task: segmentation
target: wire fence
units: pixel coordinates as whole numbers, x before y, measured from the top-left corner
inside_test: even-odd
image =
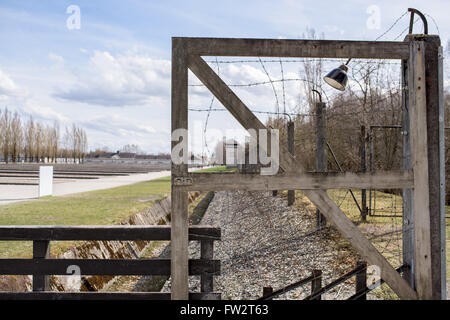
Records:
[[[315,120],[317,116],[306,91],[308,86],[319,89],[326,102],[327,140],[332,146],[345,171],[358,171],[361,167],[360,138],[361,124],[370,128],[369,171],[401,169],[401,139],[399,127],[401,120],[401,97],[404,91],[400,75],[401,66],[400,61],[356,59],[352,60],[347,91],[343,93],[318,86],[317,82],[323,80],[307,78],[302,67],[307,63],[312,63],[324,69],[346,62],[341,59],[233,58],[216,57],[205,61],[216,69],[226,83],[246,104],[253,113],[266,116],[266,123],[276,124],[272,119],[282,119],[286,115],[293,117],[296,128],[295,143],[296,154],[309,170],[314,170],[315,132]],[[219,254],[224,272],[218,282],[225,295],[234,298],[255,298],[261,295],[263,285],[269,285],[275,288],[282,288],[305,277],[314,269],[322,269],[324,282],[329,283],[350,271],[360,257],[332,226],[316,230],[315,209],[302,193],[297,191],[295,207],[287,207],[284,203],[287,194],[282,191],[276,199],[268,192],[226,191],[219,193],[221,217],[217,220],[225,234],[219,246]],[[396,268],[403,266],[403,235],[411,230],[411,226],[402,225],[402,196],[399,190],[369,190],[367,221],[361,222],[361,209],[357,202],[362,201],[363,190],[329,190],[328,194],[390,263]],[[189,111],[206,114],[204,129],[205,136],[213,115],[227,111],[224,107],[214,106],[218,101],[211,97],[209,106],[200,104],[189,107]],[[326,299],[343,299],[354,295],[354,283],[350,280],[344,282],[326,295]],[[311,293],[309,288],[299,287],[294,290],[278,295],[279,299],[299,299],[307,297]],[[384,32],[375,39],[379,40],[394,32],[408,12],[405,12]],[[372,298],[391,298],[396,296],[384,285],[381,289],[372,294]],[[190,88],[204,94],[204,85],[194,80],[189,83]],[[329,154],[328,167],[330,171],[338,171]],[[258,95],[269,92],[272,97],[264,95],[265,103],[259,103]],[[408,31],[406,27],[392,39],[397,40]],[[224,280],[227,276],[236,281],[228,283]],[[285,122],[281,121],[281,131],[285,130]],[[371,131],[370,124],[380,128]],[[252,284],[245,280],[247,276],[253,280]],[[236,80],[236,75],[242,75],[242,79]],[[252,96],[250,90],[256,90]]]

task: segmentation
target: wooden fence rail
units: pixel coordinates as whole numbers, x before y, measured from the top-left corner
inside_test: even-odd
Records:
[[[171,259],[50,259],[50,241],[88,240],[93,241],[138,241],[171,240],[171,226],[0,226],[0,241],[33,241],[33,259],[0,259],[0,275],[33,275],[33,292],[0,292],[0,299],[87,299],[91,300],[104,299],[170,299],[170,293],[151,292],[123,293],[61,292],[50,292],[48,275],[71,275],[70,267],[76,266],[80,271],[81,275],[171,275]],[[189,259],[189,275],[201,275],[201,292],[189,293],[189,299],[220,299],[220,293],[213,293],[213,275],[220,275],[220,260],[213,260],[213,243],[221,239],[221,229],[208,226],[190,226],[189,231],[189,241],[200,241],[201,247],[201,259]]]
[[[281,289],[274,291],[272,287],[263,287],[263,296],[256,300],[270,300],[306,284],[311,283],[311,294],[304,298],[303,300],[321,300],[322,295],[354,276],[356,277],[355,286],[355,294],[348,298],[347,300],[366,300],[366,294],[383,283],[385,282],[381,279],[377,286],[371,287],[367,287],[367,263],[364,261],[359,261],[356,267],[339,278],[322,287],[322,270],[313,270],[311,275],[287,286]],[[406,266],[401,266],[396,271],[400,273],[406,269]]]

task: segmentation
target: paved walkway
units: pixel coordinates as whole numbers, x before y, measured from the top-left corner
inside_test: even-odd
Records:
[[[101,177],[98,179],[92,179],[64,180],[68,182],[57,181],[53,185],[53,196],[59,196],[89,191],[105,189],[147,181],[163,177],[170,176],[171,172],[168,170],[163,171],[153,172],[142,174],[133,174],[126,176],[115,176]],[[38,185],[0,185],[0,205],[21,201],[37,199],[38,197]],[[190,168],[189,172],[200,170],[200,168]],[[209,168],[209,166],[206,166],[202,169]]]
[[[169,171],[161,171],[159,172],[153,172],[142,174],[134,174],[127,176],[122,176],[102,177],[98,179],[93,179],[87,180],[85,179],[73,180],[69,182],[58,183],[54,183],[53,188],[53,196],[59,196],[76,193],[97,190],[110,188],[132,184],[139,182],[151,180],[171,175]],[[0,185],[0,205],[21,201],[36,199],[38,198],[38,185]]]

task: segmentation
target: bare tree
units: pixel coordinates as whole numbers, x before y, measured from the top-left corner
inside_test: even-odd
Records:
[[[25,160],[28,161],[33,161],[33,157],[35,150],[35,124],[32,117],[30,117],[30,118],[25,126],[24,130],[25,142],[25,147],[24,145],[25,153]]]
[[[44,128],[42,124],[41,123],[37,123],[34,138],[34,146],[35,144],[34,153],[34,157],[36,162],[39,163],[41,160],[42,155],[44,147]]]
[[[9,162],[11,141],[11,115],[10,111],[6,108],[5,109],[0,120],[0,124],[2,139],[1,149],[3,154],[4,160],[7,164]]]
[[[13,162],[20,160],[21,152],[22,154],[23,142],[23,132],[22,123],[19,115],[17,111],[16,111],[12,117],[10,126],[11,128],[10,147],[11,157]]]

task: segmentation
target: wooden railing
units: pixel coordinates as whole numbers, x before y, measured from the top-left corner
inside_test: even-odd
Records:
[[[366,286],[367,276],[366,272],[367,270],[367,263],[360,260],[355,268],[337,279],[322,287],[322,270],[313,270],[311,275],[287,286],[281,289],[274,291],[272,287],[263,287],[263,296],[256,300],[270,300],[278,296],[285,294],[290,291],[307,284],[311,282],[311,294],[304,298],[303,300],[321,300],[323,295],[344,282],[354,276],[356,277],[355,286],[355,294],[348,298],[347,300],[366,300],[366,295],[375,288],[384,283],[384,280],[380,279],[378,285],[370,288]],[[408,267],[402,266],[395,270],[400,273]]]
[[[0,275],[33,275],[33,292],[0,292],[0,299],[135,299],[152,299],[161,300],[170,299],[170,293],[150,292],[133,292],[127,293],[105,292],[57,292],[49,291],[49,275],[71,275],[67,271],[69,267],[77,266],[82,275],[160,275],[169,276],[171,272],[171,259],[50,259],[50,241],[141,241],[170,240],[171,230],[170,226],[121,226],[0,226],[0,241],[33,241],[33,258],[27,259],[0,259]],[[200,241],[201,247],[201,259],[189,259],[189,275],[201,275],[201,292],[190,293],[189,298],[194,300],[203,299],[220,299],[220,293],[213,293],[213,275],[220,275],[220,260],[213,260],[213,242],[221,239],[221,229],[208,226],[190,226],[189,231],[189,241]]]

